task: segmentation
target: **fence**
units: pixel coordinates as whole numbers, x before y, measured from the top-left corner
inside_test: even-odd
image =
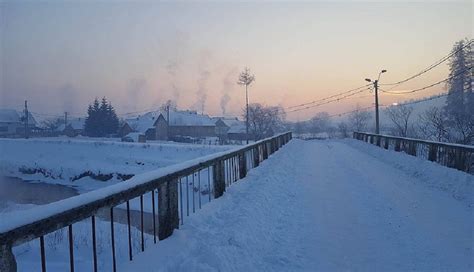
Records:
[[[376,134],[357,132],[353,132],[353,138],[374,144],[385,149],[393,150],[399,152],[404,152],[410,155],[424,158],[431,161],[436,162],[442,165],[472,174],[474,174],[474,146],[453,144],[416,139],[399,137]]]
[[[11,248],[34,240],[39,240],[39,248],[38,265],[45,272],[47,266],[45,244],[45,235],[67,228],[69,259],[70,272],[75,270],[74,252],[73,225],[79,223],[90,222],[90,234],[89,238],[92,242],[91,265],[90,269],[97,272],[98,268],[96,230],[97,218],[110,222],[111,260],[111,270],[117,271],[115,226],[120,223],[128,228],[128,234],[122,244],[128,244],[128,259],[133,260],[133,253],[131,231],[132,227],[139,230],[140,251],[144,251],[145,247],[144,231],[153,236],[153,243],[171,236],[174,229],[185,223],[184,218],[204,204],[222,196],[228,186],[239,179],[245,177],[249,169],[256,167],[263,161],[285,144],[291,140],[292,136],[291,131],[279,135],[250,144],[238,149],[211,155],[139,175],[127,181],[57,202],[24,211],[30,215],[17,218],[3,219],[4,223],[0,228],[0,271],[16,271],[18,266]],[[133,210],[130,206],[130,200],[139,198],[140,210]],[[144,198],[147,198],[148,205],[148,220],[144,221],[145,208]],[[141,223],[133,226],[131,221],[131,213]]]

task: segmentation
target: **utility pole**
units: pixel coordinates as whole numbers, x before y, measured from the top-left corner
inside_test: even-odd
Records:
[[[27,100],[25,100],[25,106],[24,104],[25,110],[24,108],[25,116],[25,139],[28,139],[28,124],[29,114],[27,104]]]
[[[246,142],[248,145],[249,141],[249,108],[248,91],[248,85],[245,85],[246,89]]]
[[[376,80],[372,83],[374,84],[375,96],[375,108],[376,126],[375,133],[378,134],[380,133],[379,126],[379,111],[378,94],[378,80]]]
[[[248,145],[249,141],[249,107],[248,90],[248,86],[252,84],[252,83],[255,79],[255,76],[250,74],[250,70],[246,67],[243,72],[239,75],[239,80],[238,78],[237,84],[241,85],[245,85],[246,95],[246,142]]]
[[[372,81],[371,79],[366,78],[365,80],[369,82],[373,82],[374,89],[375,93],[375,112],[376,122],[375,133],[378,134],[380,133],[379,120],[379,111],[378,92],[378,84],[381,74],[387,72],[387,70],[382,70],[379,74],[377,80]]]

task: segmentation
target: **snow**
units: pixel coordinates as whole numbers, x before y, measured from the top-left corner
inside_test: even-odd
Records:
[[[112,184],[117,183],[119,179],[118,174],[138,174],[188,160],[231,149],[231,147],[227,146],[191,145],[152,143],[131,143],[94,140],[59,138],[51,139],[0,139],[0,175],[18,177],[30,180],[39,180],[43,182],[73,186],[82,191],[87,191]],[[96,174],[113,174],[111,181],[104,182],[83,178],[71,181],[86,171],[90,171]],[[44,169],[48,176],[40,174],[24,174],[19,171],[20,168],[33,169]]]
[[[137,255],[132,262],[126,262],[119,266],[125,271],[353,271],[473,271],[473,176],[462,172],[411,156],[381,149],[359,141],[311,141],[293,140],[256,168],[251,170],[246,178],[232,185],[221,198],[206,205],[196,215],[192,216],[169,238]]]

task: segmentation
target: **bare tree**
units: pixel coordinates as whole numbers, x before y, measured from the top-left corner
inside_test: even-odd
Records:
[[[386,112],[388,116],[392,122],[394,126],[393,128],[395,134],[400,136],[405,137],[408,135],[410,117],[413,111],[412,107],[401,104],[399,105],[395,105],[390,107],[386,109]]]
[[[339,122],[341,123],[338,123],[337,128],[339,132],[340,136],[340,137],[345,138],[349,137],[349,128],[347,124],[348,123],[343,122]]]
[[[356,131],[362,132],[367,130],[368,123],[371,118],[371,114],[370,113],[366,111],[361,109],[359,105],[358,104],[356,108],[349,116],[349,124],[355,132]]]
[[[448,141],[448,130],[446,120],[442,110],[436,107],[431,107],[419,115],[418,129],[421,135],[420,136],[425,139],[440,141]]]
[[[310,121],[310,128],[312,133],[315,134],[323,132],[329,132],[330,124],[330,117],[328,113],[326,112],[320,112],[315,115]]]
[[[250,134],[253,135],[254,140],[258,140],[267,137],[272,136],[275,132],[280,131],[285,127],[284,123],[285,117],[285,113],[282,107],[278,106],[266,107],[258,103],[254,103],[249,105],[248,109],[249,125]],[[247,115],[247,111],[245,109],[243,115]]]
[[[246,116],[245,114],[246,124],[247,142],[248,144],[249,126],[249,106],[248,91],[248,87],[255,81],[255,77],[254,75],[250,73],[250,69],[246,67],[240,74],[238,79],[237,84],[245,86],[246,94]]]

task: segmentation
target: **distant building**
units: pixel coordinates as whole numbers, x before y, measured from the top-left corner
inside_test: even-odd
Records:
[[[156,140],[156,136],[155,123],[160,112],[148,112],[146,114],[132,118],[126,119],[122,125],[119,129],[119,135],[123,137],[124,136],[132,132],[138,132],[146,136],[146,140]]]
[[[173,140],[180,141],[183,137],[188,139],[193,138],[216,137],[215,122],[207,115],[199,114],[195,111],[169,111],[169,123],[168,120],[168,112],[154,111],[134,118],[126,119],[119,130],[122,135],[126,135],[131,132],[138,132],[146,135],[146,140]]]
[[[243,141],[247,139],[246,128],[245,122],[240,120],[236,117],[214,117],[216,128],[216,134],[221,142],[221,143],[225,143],[229,141]]]
[[[25,128],[25,122],[24,113],[11,109],[0,109],[0,136],[5,137],[19,137],[24,136]],[[32,131],[37,129],[37,122],[30,112],[28,115],[28,131]]]
[[[214,121],[207,115],[199,114],[195,111],[171,111],[169,114],[169,123],[167,119],[168,114],[164,112],[159,115],[155,124],[157,140],[172,140],[178,137],[183,136],[195,138],[214,137],[216,136],[216,126]]]
[[[79,135],[83,135],[84,133],[85,122],[85,118],[76,118],[68,120],[67,124],[63,124],[58,127],[57,130],[59,133],[70,137],[75,137]]]

